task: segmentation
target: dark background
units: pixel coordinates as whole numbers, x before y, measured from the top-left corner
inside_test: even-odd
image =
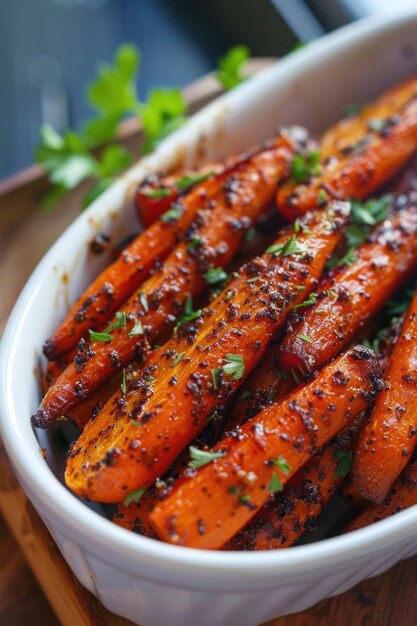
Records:
[[[77,128],[91,115],[84,97],[84,90],[100,61],[110,60],[116,47],[123,42],[129,41],[137,45],[143,54],[138,85],[140,95],[144,97],[149,88],[156,85],[181,86],[214,68],[218,59],[230,46],[244,42],[255,56],[280,56],[289,51],[298,40],[309,41],[334,28],[374,10],[376,4],[388,4],[386,0],[0,0],[0,179],[29,165],[32,161],[40,125],[47,122],[60,131],[68,127]]]

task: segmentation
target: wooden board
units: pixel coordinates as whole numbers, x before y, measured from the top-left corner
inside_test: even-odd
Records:
[[[87,591],[76,580],[41,520],[21,489],[11,469],[4,450],[0,445],[0,509],[10,530],[0,527],[0,624],[7,626],[20,626],[25,623],[42,626],[55,626],[60,623],[66,626],[129,626],[130,622],[110,613]],[[77,215],[83,189],[77,189],[65,198],[53,214],[47,215],[40,211],[40,196],[48,184],[41,170],[35,166],[0,184],[0,281],[2,292],[0,303],[0,330],[2,329],[21,288],[37,262],[52,243]],[[417,621],[417,598],[415,591],[417,580],[417,557],[398,565],[382,576],[362,583],[343,595],[324,601],[309,611],[271,621],[268,626],[392,626],[413,626]],[[218,88],[212,76],[202,78],[184,91],[192,112],[196,110],[218,94]],[[140,130],[136,122],[129,121],[123,125],[120,138],[123,143],[131,146],[138,141]],[[40,591],[23,561],[22,554],[31,568],[46,596],[56,616],[47,607]],[[270,60],[253,60],[248,71],[253,72],[266,65]],[[21,553],[15,552],[11,532],[20,547]]]

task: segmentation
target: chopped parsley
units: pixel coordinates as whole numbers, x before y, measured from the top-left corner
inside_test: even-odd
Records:
[[[312,339],[308,336],[304,334],[300,333],[295,336],[303,341],[311,343],[312,341]]]
[[[107,342],[112,341],[113,337],[110,333],[114,330],[118,328],[125,328],[127,321],[125,312],[121,311],[115,313],[116,321],[111,324],[107,327],[101,332],[96,332],[90,329],[89,330],[89,336],[91,341],[102,342]]]
[[[132,328],[128,333],[129,337],[133,337],[139,335],[143,335],[144,333],[143,327],[140,319],[137,319],[133,327]]]
[[[305,248],[299,245],[296,240],[296,236],[293,234],[287,242],[278,244],[274,244],[265,251],[276,256],[281,256],[285,257],[287,256],[301,254],[305,252]]]
[[[256,234],[256,231],[254,227],[252,227],[248,229],[245,235],[245,242],[248,243],[252,243]]]
[[[178,220],[181,216],[183,212],[183,210],[181,206],[177,204],[174,204],[171,208],[166,211],[161,217],[162,221],[166,222],[166,223],[170,222],[174,222]]]
[[[320,164],[320,155],[319,151],[315,150],[314,151],[310,151],[306,157],[300,154],[296,154],[293,159],[291,166],[291,171],[293,179],[298,183],[306,183],[310,177],[320,174],[321,169]]]
[[[174,329],[174,336],[176,336],[179,327],[185,323],[192,321],[192,320],[200,318],[202,313],[201,309],[194,311],[193,308],[192,296],[189,294],[187,294],[185,301],[183,313],[177,317],[177,324]]]
[[[149,311],[149,307],[146,294],[144,293],[146,292],[141,291],[140,294],[140,301],[145,312],[148,313]]]
[[[352,458],[353,454],[352,451],[335,450],[334,454],[334,458],[338,460],[338,464],[335,473],[335,478],[346,477],[350,470],[352,462]]]
[[[185,351],[181,353],[180,353],[175,359],[172,364],[171,367],[174,367],[180,363],[184,356],[185,355]]]
[[[224,285],[227,281],[229,277],[225,270],[221,268],[217,268],[213,266],[210,266],[204,276],[207,283],[214,286]]]
[[[231,354],[227,354],[225,358],[226,364],[222,366],[224,373],[231,376],[233,381],[242,378],[245,370],[245,367],[242,356],[238,355]]]
[[[218,61],[217,79],[226,91],[232,89],[245,80],[243,73],[244,67],[249,57],[250,53],[249,49],[243,45],[238,45],[226,51],[228,52]]]
[[[222,451],[218,452],[213,452],[201,450],[193,446],[189,446],[189,451],[191,459],[187,466],[193,469],[198,469],[210,463],[214,460],[222,457],[227,453]]]
[[[271,463],[272,463],[276,466],[286,475],[291,471],[291,467],[286,460],[282,455],[278,455],[277,459],[271,459]]]
[[[182,191],[184,191],[192,186],[204,181],[214,174],[211,171],[200,174],[191,175],[193,174],[184,175],[176,181],[176,186]]]
[[[141,192],[144,195],[149,197],[164,198],[170,195],[170,193],[171,193],[169,189],[164,187],[160,187],[160,188],[147,189]]]
[[[279,478],[277,476],[275,472],[272,472],[270,480],[267,486],[268,491],[272,493],[277,492],[279,492],[283,490],[283,484]]]
[[[313,292],[312,292],[307,299],[302,302],[298,304],[293,306],[293,310],[300,308],[312,306],[316,304],[317,298],[317,294]]]
[[[123,394],[126,394],[127,392],[127,382],[126,373],[126,369],[123,369],[122,374],[122,378],[121,389]]]
[[[146,490],[144,487],[137,490],[133,491],[127,495],[123,502],[124,506],[128,507],[131,503],[136,502],[134,503],[139,503]]]

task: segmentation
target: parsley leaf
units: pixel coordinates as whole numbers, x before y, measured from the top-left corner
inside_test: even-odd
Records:
[[[182,192],[197,184],[204,181],[214,174],[212,171],[194,175],[190,174],[185,175],[176,181],[176,185]]]
[[[170,190],[166,188],[162,187],[159,188],[149,189],[142,191],[143,195],[150,197],[162,198],[167,197],[170,195]]]
[[[174,360],[171,366],[172,367],[174,367],[180,363],[183,358],[185,354],[185,350],[184,352],[180,353]]]
[[[242,356],[238,355],[231,354],[227,354],[225,358],[226,364],[222,366],[224,373],[231,376],[233,381],[242,378],[245,370],[245,367]]]
[[[132,503],[135,502],[135,503],[139,503],[146,490],[146,488],[140,488],[140,489],[133,491],[127,495],[123,502],[123,505],[127,507]]]
[[[298,183],[302,183],[307,182],[310,177],[320,174],[321,169],[320,164],[320,153],[316,150],[310,151],[306,157],[300,154],[296,154],[293,159],[291,166],[291,171],[293,179]]]
[[[335,473],[335,478],[344,477],[349,473],[352,462],[352,458],[353,454],[352,451],[335,450],[334,454],[334,458],[338,460],[338,464]]]
[[[300,303],[292,307],[294,311],[295,309],[311,306],[312,306],[316,303],[317,299],[317,297],[316,293],[312,292],[307,299]]]
[[[227,53],[219,60],[218,65],[217,78],[226,91],[232,89],[245,80],[243,73],[244,66],[250,55],[249,49],[243,45],[238,45],[227,51]]]
[[[183,313],[177,317],[177,323],[174,329],[174,336],[176,336],[179,327],[185,323],[200,318],[202,313],[201,309],[194,311],[193,306],[192,298],[190,294],[187,294],[185,301]]]
[[[229,277],[227,273],[221,268],[217,268],[213,266],[210,266],[204,276],[206,282],[210,285],[215,285],[224,288],[225,284]]]
[[[161,141],[184,124],[186,120],[184,115],[186,106],[181,90],[177,89],[157,88],[150,91],[146,102],[139,105],[139,115],[142,121],[145,135],[145,139],[142,150],[146,154],[154,150]]]
[[[134,325],[128,333],[129,337],[132,337],[145,334],[144,333],[144,331],[143,326],[140,319],[137,319]]]
[[[291,471],[291,467],[286,460],[282,455],[278,455],[277,459],[271,459],[271,463],[275,464],[286,476]]]
[[[288,256],[292,255],[301,254],[305,252],[305,248],[298,244],[296,240],[296,236],[292,235],[290,239],[284,244],[274,244],[265,251],[276,256]]]
[[[182,206],[175,204],[161,216],[162,221],[167,222],[165,223],[173,222],[177,221],[181,216],[183,212]]]
[[[283,486],[282,482],[278,478],[274,471],[272,472],[270,480],[267,486],[267,488],[269,492],[279,492],[283,490]]]
[[[89,336],[91,341],[104,342],[112,341],[113,337],[110,333],[114,330],[118,328],[125,328],[127,323],[126,314],[123,310],[115,313],[116,321],[111,324],[107,327],[101,332],[96,332],[90,329],[89,330]]]
[[[223,457],[227,452],[213,452],[201,450],[193,446],[190,446],[189,449],[191,460],[188,464],[189,467],[193,469],[198,469],[210,463],[214,460]]]

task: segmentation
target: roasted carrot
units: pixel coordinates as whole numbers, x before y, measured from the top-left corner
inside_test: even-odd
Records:
[[[162,177],[155,175],[147,176],[138,186],[135,196],[135,203],[139,218],[144,227],[148,227],[165,213],[169,208],[171,204],[177,201],[179,197],[183,196],[190,191],[192,187],[201,183],[214,174],[219,174],[224,168],[224,166],[209,164],[197,171],[185,170],[177,173]]]
[[[417,265],[417,206],[411,204],[377,227],[368,241],[362,244],[355,252],[357,259],[351,266],[345,266],[324,282],[317,292],[315,304],[304,308],[299,317],[300,321],[293,320],[280,348],[279,361],[285,371],[312,372],[323,364],[351,342],[368,320],[379,312],[384,304],[409,276],[411,272]],[[305,340],[307,336],[311,341]]]
[[[231,550],[268,550],[289,547],[306,531],[314,531],[318,529],[317,518],[340,486],[350,467],[352,451],[362,420],[361,415],[344,429],[297,472],[288,483],[284,491],[271,496],[265,505],[250,523],[229,541],[225,548]]]
[[[310,457],[331,439],[371,402],[383,384],[375,356],[368,348],[357,346],[322,370],[314,381],[296,390],[279,403],[267,408],[250,421],[243,425],[237,435],[224,438],[215,449],[224,454],[196,472],[195,476],[178,481],[171,495],[153,509],[149,519],[158,536],[168,542],[196,548],[218,549],[224,546],[243,526],[249,522],[267,501],[271,493],[279,491]]]
[[[409,464],[397,479],[382,502],[378,504],[373,504],[364,509],[346,528],[344,532],[349,532],[359,529],[396,514],[416,504],[417,504],[417,455],[414,454]]]
[[[113,264],[106,268],[75,303],[64,320],[52,336],[44,345],[44,353],[51,361],[74,348],[82,337],[86,336],[89,329],[96,330],[104,325],[121,305],[149,275],[152,269],[165,259],[179,239],[198,218],[201,209],[211,207],[218,197],[224,197],[224,189],[228,181],[233,181],[234,176],[245,170],[257,153],[272,149],[285,145],[289,148],[294,141],[282,133],[277,139],[256,150],[247,153],[237,158],[219,175],[211,177],[182,198],[166,213],[133,241]],[[232,198],[233,190],[229,189],[228,196]]]
[[[112,330],[111,341],[88,344],[83,339],[79,345],[79,352],[72,363],[48,391],[34,420],[34,425],[43,427],[87,397],[116,372],[135,360],[140,362],[149,350],[149,346],[164,329],[169,329],[182,314],[186,299],[198,297],[209,283],[223,280],[227,277],[226,273],[214,268],[224,268],[239,250],[245,233],[266,209],[273,197],[278,179],[286,174],[292,150],[285,136],[273,142],[275,147],[259,152],[245,162],[245,167],[239,172],[234,172],[223,187],[221,196],[217,197],[215,205],[199,211],[199,221],[188,231],[186,240],[178,244],[159,271],[142,284],[139,290],[123,305],[124,326]],[[190,317],[199,315],[188,313]]]
[[[412,78],[388,91],[355,117],[344,119],[333,127],[324,135],[320,147],[320,164],[314,167],[313,175],[309,177],[308,155],[297,180],[278,190],[277,203],[280,212],[288,219],[293,220],[296,216],[314,208],[326,196],[337,199],[364,199],[387,182],[405,163],[417,149],[417,78]]]
[[[96,416],[98,412],[107,401],[117,390],[120,386],[122,381],[121,375],[117,374],[110,379],[105,386],[100,387],[90,396],[79,404],[65,413],[65,417],[72,421],[78,428],[82,429],[88,421]],[[42,381],[44,394],[46,393],[50,386],[54,384],[63,371],[67,368],[69,364],[67,360],[63,358],[62,361],[52,361],[47,364]]]
[[[210,416],[226,403],[260,359],[270,339],[282,326],[291,307],[313,289],[323,269],[325,261],[338,242],[349,212],[349,204],[333,203],[329,208],[307,215],[298,233],[290,228],[284,230],[276,242],[264,255],[249,262],[211,305],[204,310],[200,318],[185,326],[142,369],[127,385],[127,393],[115,395],[94,421],[89,423],[68,457],[66,482],[71,489],[94,500],[116,502],[123,500],[127,492],[148,486],[166,471],[178,454],[202,430]]]
[[[407,313],[400,336],[394,349],[385,374],[386,386],[378,398],[372,413],[361,434],[355,452],[352,472],[354,485],[363,496],[377,504],[383,501],[390,488],[405,466],[416,444],[417,424],[417,294],[413,300]]]

